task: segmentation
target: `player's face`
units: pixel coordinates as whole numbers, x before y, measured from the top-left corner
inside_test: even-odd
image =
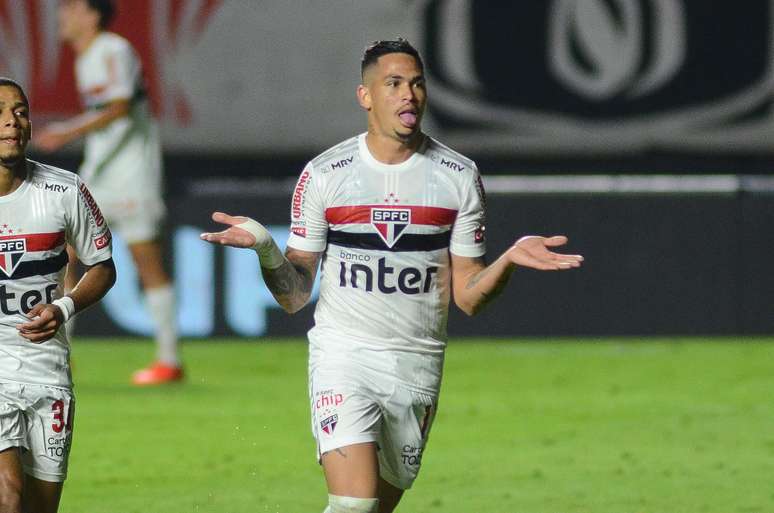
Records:
[[[29,108],[22,94],[15,86],[0,86],[0,165],[10,167],[25,157],[26,147],[30,139],[31,129],[31,123],[29,117]]]
[[[417,62],[412,55],[402,53],[392,53],[380,57],[376,63],[366,70],[364,80],[365,84],[359,92],[360,103],[369,112],[369,129],[375,131],[379,134],[406,142],[420,132],[421,121],[426,104],[427,96],[424,76]]]
[[[58,15],[59,31],[59,35],[62,40],[69,42],[76,40],[85,30],[86,25],[93,21],[94,15],[85,0],[64,0],[59,3]]]

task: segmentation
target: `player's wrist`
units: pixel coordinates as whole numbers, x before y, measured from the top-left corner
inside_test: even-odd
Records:
[[[62,313],[63,317],[63,322],[67,322],[70,318],[74,316],[76,312],[74,302],[70,296],[64,296],[53,301],[52,300],[52,304],[58,307]]]
[[[285,260],[284,256],[269,232],[265,227],[253,219],[247,218],[247,220],[235,226],[248,232],[255,238],[255,244],[251,247],[258,255],[262,268],[275,269],[284,264]]]

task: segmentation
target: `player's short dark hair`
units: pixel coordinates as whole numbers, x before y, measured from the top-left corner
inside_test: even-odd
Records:
[[[424,66],[420,55],[416,48],[414,48],[408,40],[400,37],[395,40],[384,40],[374,41],[366,47],[361,63],[361,78],[364,74],[366,69],[370,66],[376,63],[381,56],[393,53],[404,53],[412,56],[416,61],[421,71],[424,71]]]
[[[89,8],[97,12],[100,18],[99,26],[102,30],[106,29],[113,19],[116,11],[114,0],[87,0]]]
[[[25,92],[22,86],[17,82],[12,79],[5,77],[0,77],[0,87],[7,86],[13,87],[17,89],[23,98],[25,103],[29,108],[29,102]]]

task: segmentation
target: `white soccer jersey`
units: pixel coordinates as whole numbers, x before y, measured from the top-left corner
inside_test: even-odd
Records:
[[[130,100],[131,105],[129,114],[112,122],[104,128],[89,133],[85,138],[84,159],[79,174],[88,183],[109,219],[115,219],[125,216],[153,214],[157,218],[164,212],[160,198],[162,165],[159,129],[150,112],[139,58],[127,40],[114,33],[102,32],[76,61],[77,88],[86,109],[98,110],[112,101],[123,99]]]
[[[51,339],[38,345],[20,337],[16,326],[29,320],[24,314],[39,302],[49,303],[63,295],[63,282],[67,260],[66,243],[72,244],[84,265],[92,265],[111,258],[111,235],[106,222],[93,198],[84,184],[75,174],[28,160],[28,177],[17,190],[7,196],[0,196],[0,380],[63,387],[71,387],[69,364],[69,345],[64,327]]]
[[[427,137],[421,149],[405,162],[395,165],[382,164],[371,155],[362,134],[337,145],[311,161],[302,172],[292,198],[290,247],[313,252],[324,251],[320,295],[315,314],[315,326],[310,332],[310,368],[322,360],[367,366],[421,392],[436,394],[440,385],[450,293],[450,252],[460,256],[477,257],[484,255],[484,191],[477,169],[472,161]]]

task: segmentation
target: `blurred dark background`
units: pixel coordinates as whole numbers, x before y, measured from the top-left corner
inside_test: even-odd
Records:
[[[191,336],[302,334],[311,324],[311,309],[290,321],[265,296],[244,284],[232,290],[228,277],[236,266],[250,272],[251,262],[197,246],[193,233],[211,226],[208,213],[215,208],[251,215],[285,231],[291,186],[306,161],[332,145],[365,129],[365,117],[354,101],[362,50],[371,40],[403,36],[414,42],[425,58],[430,100],[424,131],[477,161],[490,195],[490,253],[499,254],[516,236],[528,233],[564,233],[571,237],[570,251],[586,254],[586,268],[569,274],[518,273],[502,301],[484,314],[484,321],[468,322],[453,312],[450,333],[503,335],[652,334],[744,334],[772,332],[771,279],[766,265],[772,253],[774,122],[772,111],[772,1],[710,2],[703,0],[525,0],[511,3],[464,0],[373,1],[123,0],[112,29],[130,39],[142,57],[155,111],[163,127],[169,219],[170,265],[176,273],[183,332]],[[55,1],[0,1],[0,74],[17,78],[30,92],[34,122],[39,125],[77,113],[72,52],[57,41]],[[82,325],[87,333],[142,333],[149,330],[129,271],[125,283]],[[76,171],[81,149],[75,144],[58,154],[44,155],[32,150],[32,157]],[[118,304],[133,305],[132,315],[118,313]],[[234,319],[253,315],[252,324]]]

